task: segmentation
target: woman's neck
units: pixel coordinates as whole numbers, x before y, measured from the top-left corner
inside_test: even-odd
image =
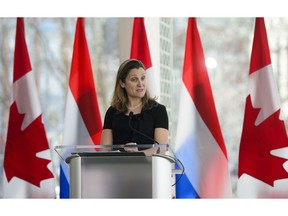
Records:
[[[140,113],[142,109],[142,101],[140,100],[141,101],[130,102],[128,106],[127,104],[128,113],[132,112],[135,113]]]

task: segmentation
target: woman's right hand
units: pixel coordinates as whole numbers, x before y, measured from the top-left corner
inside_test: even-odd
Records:
[[[126,143],[124,147],[124,150],[127,152],[138,152],[138,148],[136,143],[130,142],[131,143]]]

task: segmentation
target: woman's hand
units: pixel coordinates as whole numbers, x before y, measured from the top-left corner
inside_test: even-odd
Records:
[[[127,152],[138,152],[138,148],[136,143],[130,142],[131,143],[126,143],[124,147],[124,150]]]

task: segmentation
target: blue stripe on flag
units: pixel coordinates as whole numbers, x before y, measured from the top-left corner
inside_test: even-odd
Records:
[[[194,187],[198,185],[200,180],[198,174],[198,168],[199,170],[198,164],[199,162],[197,157],[196,142],[194,133],[191,130],[191,133],[187,135],[186,139],[182,141],[181,145],[180,145],[176,151],[176,157],[183,163],[185,170],[185,171],[178,183],[176,185],[176,198],[200,198],[200,197],[197,192],[197,188]],[[177,175],[176,176],[177,179],[181,176]],[[193,185],[193,183],[197,183],[197,185]]]
[[[63,170],[62,163],[60,166],[60,198],[70,198],[70,190],[69,183],[67,179]]]
[[[188,179],[186,175],[187,174],[183,174],[183,175],[180,180],[182,182],[180,184],[176,184],[176,197],[177,199],[182,198],[200,198],[196,191],[195,190],[191,183]],[[180,178],[180,174],[177,174],[176,177],[177,179]]]

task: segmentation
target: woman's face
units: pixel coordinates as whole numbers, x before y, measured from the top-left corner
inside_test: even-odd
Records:
[[[139,69],[134,68],[129,71],[124,84],[121,80],[120,83],[121,87],[125,89],[129,98],[143,98],[146,92],[147,81],[146,78],[146,73],[144,69],[143,68],[139,68]]]

